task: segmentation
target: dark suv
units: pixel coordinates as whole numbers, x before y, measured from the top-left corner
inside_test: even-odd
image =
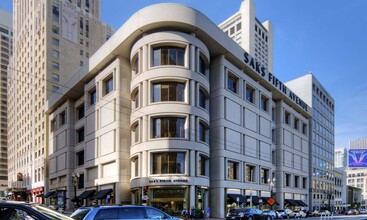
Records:
[[[125,205],[121,206],[102,206],[82,207],[77,210],[73,213],[72,213],[70,217],[77,220],[93,220],[112,219],[116,220],[123,219],[123,220],[132,219],[136,220],[140,219],[144,220],[151,219],[161,219],[178,220],[180,219],[171,216],[160,210],[153,207],[146,206],[130,205]]]

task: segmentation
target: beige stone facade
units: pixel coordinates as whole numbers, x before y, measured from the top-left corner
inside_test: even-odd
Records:
[[[43,198],[37,196],[49,192],[44,183],[48,181],[47,163],[48,159],[48,125],[45,115],[44,104],[50,95],[58,92],[73,73],[86,63],[89,58],[112,34],[114,30],[99,20],[99,1],[80,0],[76,1],[59,0],[55,1],[44,0],[28,1],[16,1],[14,3],[14,51],[11,70],[8,75],[14,80],[9,81],[8,101],[9,105],[8,130],[9,161],[8,165],[9,177],[8,182],[13,194],[13,199],[43,202]]]

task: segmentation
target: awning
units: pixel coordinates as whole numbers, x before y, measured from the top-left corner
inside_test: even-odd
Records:
[[[44,198],[44,194],[40,194],[35,197],[39,197]]]
[[[93,199],[102,199],[104,198],[114,190],[110,189],[103,189],[105,190],[101,190],[96,193],[92,198]]]
[[[289,205],[294,206],[299,206],[297,202],[294,201],[296,200],[290,199],[285,199],[285,203],[286,201]]]
[[[268,199],[269,201],[270,197],[261,197],[261,198],[263,202],[263,204],[267,204],[272,205],[271,204],[269,204]],[[273,205],[279,205],[279,203],[273,198],[272,198],[275,202]]]
[[[44,195],[44,198],[47,198],[57,193],[55,192],[57,191],[51,191],[47,193]]]
[[[299,204],[299,206],[303,207],[307,207],[308,205],[301,200],[295,200],[295,202]]]
[[[243,204],[247,202],[246,198],[243,195],[239,194],[227,194],[227,197],[233,202]],[[238,202],[237,200],[238,197]]]
[[[86,191],[85,191],[78,196],[76,197],[80,199],[84,199],[91,198],[93,196],[96,191],[97,190],[88,190]]]
[[[250,196],[246,196],[247,202],[248,205],[250,203],[249,199],[252,197],[252,203],[255,205],[259,205],[260,204],[260,200],[258,196]]]

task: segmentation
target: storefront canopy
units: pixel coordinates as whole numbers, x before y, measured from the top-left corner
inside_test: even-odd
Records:
[[[247,200],[247,204],[251,203],[250,202],[251,197],[252,199],[252,203],[255,205],[259,205],[260,204],[260,200],[258,196],[246,196]]]
[[[113,191],[112,189],[103,189],[105,190],[101,190],[96,193],[92,198],[92,199],[96,199],[96,200],[105,198],[105,197]]]
[[[303,207],[307,207],[308,205],[301,200],[295,200],[295,202],[299,204],[299,206]]]
[[[285,199],[285,202],[292,206],[299,206],[299,205],[295,200],[291,199]]]
[[[243,204],[247,202],[246,198],[243,195],[239,194],[227,194],[227,197],[233,202]],[[238,198],[238,202],[237,200]]]
[[[44,198],[44,194],[40,194],[35,197],[39,197]]]
[[[80,199],[84,199],[91,198],[94,194],[96,191],[97,190],[86,190],[88,191],[84,191],[83,193],[78,196],[76,196]]]
[[[44,198],[47,198],[52,196],[57,193],[55,192],[57,191],[51,191],[47,193],[44,195]]]

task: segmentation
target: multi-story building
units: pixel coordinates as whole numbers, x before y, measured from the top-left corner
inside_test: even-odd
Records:
[[[347,200],[347,176],[346,172],[344,168],[336,168],[334,169],[335,179],[335,185],[334,204],[334,210],[345,210],[347,207],[348,209]]]
[[[334,183],[335,174],[333,173],[334,165],[334,133],[335,135],[334,126],[335,121],[334,116],[334,99],[316,78],[313,74],[310,73],[286,83],[287,86],[312,107],[312,125],[310,133],[312,134],[312,141],[310,147],[310,162],[312,157],[312,163],[310,163],[310,183],[311,187],[310,192],[310,202],[312,210],[325,208],[329,209],[334,206]]]
[[[8,182],[13,194],[13,199],[20,200],[27,200],[40,202],[44,199],[39,196],[46,192],[44,183],[48,181],[47,169],[48,153],[48,126],[44,112],[44,104],[50,95],[59,91],[71,74],[84,65],[90,56],[113,34],[113,29],[99,20],[99,1],[81,0],[74,1],[64,0],[52,1],[46,0],[24,1],[15,0],[13,7],[14,13],[13,17],[14,47],[13,56],[9,73],[8,90],[8,154],[8,169],[9,173]]]
[[[340,149],[335,149],[334,160],[334,167],[337,168],[343,168],[345,170],[347,167],[347,159],[348,153],[346,148],[338,148]]]
[[[348,166],[346,170],[347,174],[347,185],[350,186],[359,188],[363,191],[361,197],[364,205],[366,204],[367,196],[367,167],[364,162],[367,161],[362,159],[362,154],[366,155],[367,145],[367,138],[361,138],[356,140],[351,140],[349,143],[349,149],[350,151],[361,152],[361,154],[357,154],[358,159],[361,160],[360,166],[351,166],[352,161],[348,161]]]
[[[273,71],[273,30],[272,25],[269,20],[261,23],[256,17],[255,12],[255,5],[253,0],[243,0],[240,7],[240,10],[236,13],[220,24],[218,25],[225,33],[250,54],[260,63],[263,65],[271,72]]]
[[[0,9],[0,95],[0,145],[0,197],[4,197],[8,195],[6,191],[8,185],[7,154],[8,156],[7,149],[8,151],[7,142],[7,80],[7,67],[9,63],[10,58],[12,54],[12,38],[13,34],[12,29],[12,15],[4,10]]]
[[[229,207],[254,205],[268,208],[272,206],[295,208],[307,205],[309,189],[309,148],[311,135],[309,131],[312,109],[299,97],[204,15],[192,8],[174,4],[158,4],[143,9],[133,15],[91,58],[84,67],[74,74],[58,94],[51,96],[46,107],[49,131],[50,192],[66,190],[66,197],[71,198],[77,195],[74,201],[90,205],[93,200],[99,203],[123,203],[146,204],[160,208],[172,214],[178,214],[184,209],[211,207],[211,216],[223,218]],[[78,185],[72,185],[72,176],[79,176]],[[65,208],[70,208],[74,205],[68,200]]]

